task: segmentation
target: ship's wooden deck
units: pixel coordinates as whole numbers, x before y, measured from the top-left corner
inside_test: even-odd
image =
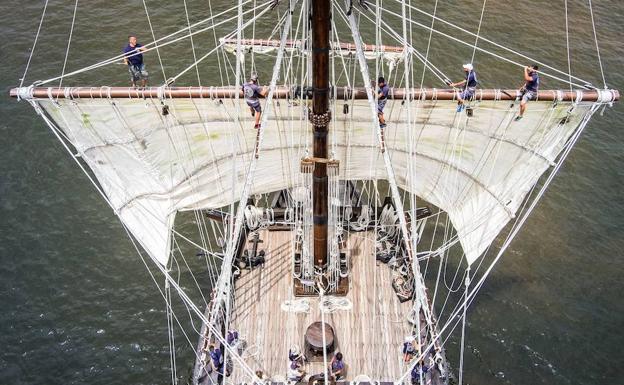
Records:
[[[343,353],[347,369],[347,381],[363,374],[377,381],[395,380],[406,370],[401,351],[404,339],[411,329],[406,317],[411,307],[410,302],[400,303],[391,286],[391,269],[375,260],[373,232],[351,233],[346,242],[351,259],[350,291],[347,297],[353,304],[353,309],[326,314],[326,320],[336,331],[337,350]],[[293,345],[304,346],[304,334],[308,325],[321,319],[317,298],[309,298],[311,310],[309,314],[285,312],[280,308],[284,301],[294,299],[291,269],[291,231],[262,231],[260,237],[263,241],[259,248],[266,250],[266,264],[251,271],[245,270],[235,284],[235,302],[230,327],[238,330],[247,347],[242,355],[252,370],[262,370],[265,375],[274,380],[286,379],[289,347]],[[228,381],[235,384],[251,381],[236,365]],[[308,374],[315,374],[323,372],[323,362],[308,362],[305,369]]]

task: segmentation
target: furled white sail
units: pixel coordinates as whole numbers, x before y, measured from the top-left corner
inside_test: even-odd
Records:
[[[233,99],[155,99],[38,99],[38,103],[61,129],[90,167],[120,218],[147,251],[165,265],[168,259],[170,234],[176,212],[180,210],[221,207],[238,199],[255,146],[256,134],[244,101],[240,100],[243,122],[238,126],[234,123],[237,110]],[[579,102],[571,111],[571,103],[532,102],[523,120],[513,122],[517,106],[511,109],[509,101],[483,101],[475,104],[473,117],[455,113],[455,103],[451,101],[415,101],[410,104],[390,100],[386,106],[385,149],[390,152],[398,186],[447,211],[470,264],[481,255],[517,211],[526,195],[559,153],[592,103]],[[273,114],[267,125],[251,193],[263,193],[290,187],[296,184],[300,161],[312,136],[310,126],[304,119],[305,107],[285,100],[275,100]],[[336,101],[329,137],[335,158],[340,160],[340,179],[385,179],[386,175],[366,100]],[[412,107],[412,125],[405,121],[407,105]],[[343,103],[351,104],[347,114],[343,112]],[[409,148],[410,125],[414,146]],[[411,179],[408,174],[410,161],[414,174]]]
[[[404,59],[403,47],[385,46],[378,46],[368,45],[363,52],[364,57],[369,60],[381,59],[385,60],[391,71]],[[252,39],[241,41],[241,48],[243,53],[267,54],[271,54],[279,50],[280,40],[275,40]],[[331,56],[341,56],[345,58],[353,57],[356,53],[355,44],[349,43],[341,43],[332,42]],[[305,42],[301,40],[286,40],[285,52],[294,52],[301,55],[306,55],[308,51],[305,48]],[[234,39],[222,39],[219,40],[223,45],[225,51],[231,53],[235,53],[237,48],[237,41]]]

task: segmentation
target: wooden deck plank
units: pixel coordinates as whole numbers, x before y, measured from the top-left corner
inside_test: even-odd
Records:
[[[347,368],[347,380],[363,374],[375,380],[390,381],[399,377],[404,369],[401,350],[403,340],[411,328],[405,317],[411,306],[409,302],[401,304],[391,288],[391,270],[385,265],[376,263],[374,252],[374,234],[366,233],[351,233],[346,241],[351,260],[351,286],[347,298],[354,304],[351,311],[339,311],[326,315],[326,321],[334,327],[336,333],[337,349],[343,353]],[[303,336],[308,325],[321,319],[317,298],[309,298],[311,309],[309,314],[283,312],[280,305],[285,301],[293,299],[291,267],[291,232],[286,231],[274,232],[262,231],[260,235],[263,242],[260,247],[266,250],[266,264],[251,271],[244,270],[235,285],[235,300],[231,327],[239,331],[241,337],[247,344],[243,356],[252,370],[262,370],[270,379],[277,380],[286,378],[289,348],[294,344],[303,347]],[[227,382],[238,384],[249,381],[241,370],[235,367]],[[309,373],[315,374],[323,371],[323,362],[309,362],[304,369]]]

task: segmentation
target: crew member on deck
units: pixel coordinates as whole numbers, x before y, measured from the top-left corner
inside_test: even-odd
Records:
[[[458,103],[457,112],[461,112],[465,107],[465,101],[472,99],[476,90],[477,82],[477,76],[472,64],[468,63],[463,65],[463,69],[465,73],[465,79],[461,81],[455,83],[449,82],[448,85],[452,87],[463,87],[463,91],[457,93],[457,97]]]
[[[377,110],[379,121],[380,128],[386,127],[383,110],[387,101],[387,97],[389,92],[389,88],[385,81],[385,77],[378,77],[378,88],[379,86],[378,95],[378,99]]]
[[[525,83],[520,89],[522,99],[520,105],[520,111],[519,115],[515,119],[515,121],[522,119],[527,106],[528,101],[536,98],[539,87],[540,80],[539,75],[537,71],[538,67],[535,63],[531,66],[524,67],[524,77]]]
[[[402,350],[404,357],[404,362],[407,363],[412,360],[412,359],[418,352],[418,347],[419,349],[418,343],[415,342],[415,340],[414,336],[407,336],[403,345],[403,349]]]
[[[223,373],[224,362],[222,353],[220,349],[213,344],[211,344],[209,348],[209,352],[213,369],[217,372],[219,379],[222,377]]]
[[[259,100],[260,96],[264,97],[266,94],[266,90],[258,85],[258,75],[253,71],[248,82],[243,85],[243,91],[246,103],[249,106],[252,117],[256,116],[255,117],[255,124],[254,128],[260,128],[260,119],[262,111]]]
[[[335,380],[339,380],[344,377],[345,365],[343,361],[343,356],[341,352],[337,352],[332,359],[329,365],[329,375],[335,378]]]
[[[289,361],[294,362],[295,362],[299,365],[303,365],[307,358],[302,354],[300,349],[298,345],[293,345],[289,350]]]
[[[265,376],[262,370],[256,370],[255,373],[256,377],[260,380],[265,380]],[[254,381],[252,384],[255,385],[263,385],[264,383],[264,381],[259,383]]]
[[[425,376],[428,371],[429,371],[429,367],[428,366],[424,364],[424,360],[419,361],[414,367],[411,372],[411,375],[412,385],[420,385],[421,381],[421,377],[422,377],[422,381],[423,383],[427,383]]]
[[[287,376],[289,381],[293,381],[298,382],[302,381],[305,376],[305,371],[301,369],[300,365],[295,361],[290,361],[289,363],[289,367]]]
[[[137,37],[133,35],[128,36],[129,41],[127,45],[123,50],[124,56],[123,60],[128,67],[130,75],[132,87],[136,87],[136,82],[140,80],[141,82],[141,87],[146,87],[148,78],[148,73],[145,68],[145,65],[143,61],[143,54],[141,53],[146,51],[145,47],[137,42]]]
[[[234,329],[231,329],[227,331],[226,342],[231,346],[236,346],[239,342],[239,336],[238,331]]]

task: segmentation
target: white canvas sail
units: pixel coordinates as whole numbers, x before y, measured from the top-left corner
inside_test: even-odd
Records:
[[[250,158],[253,154],[256,136],[248,115],[238,128],[233,122],[236,111],[233,100],[189,99],[167,99],[168,114],[164,115],[161,101],[148,99],[60,99],[55,101],[40,99],[39,103],[63,131],[91,168],[120,218],[149,253],[165,265],[168,259],[170,232],[176,211],[182,210],[221,207],[239,198]],[[529,190],[556,157],[592,103],[580,103],[570,112],[570,103],[533,102],[522,122],[511,122],[514,114],[509,102],[485,101],[476,104],[473,117],[455,113],[455,103],[451,101],[411,102],[415,145],[411,152],[408,146],[407,104],[390,100],[386,107],[385,145],[390,153],[399,186],[446,211],[457,233],[469,263],[473,262],[489,245],[518,209]],[[310,133],[309,124],[303,120],[304,108],[281,100],[274,102],[274,115],[267,124],[251,194],[269,192],[294,186]],[[343,114],[342,102],[336,103],[330,138],[335,158],[340,160],[340,178],[352,180],[384,179],[385,175],[365,100],[348,101],[351,106],[349,114]],[[411,161],[414,172],[414,183],[409,183],[408,165]],[[241,111],[248,111],[242,100]],[[236,186],[232,190],[233,172]],[[568,123],[560,124],[565,117]]]

